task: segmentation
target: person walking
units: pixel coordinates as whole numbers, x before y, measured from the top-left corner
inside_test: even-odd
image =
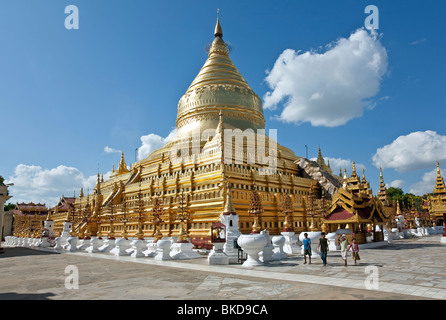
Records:
[[[308,238],[308,233],[304,233],[304,239],[302,240],[304,248],[304,264],[308,263],[307,262],[306,257],[307,254],[309,257],[309,264],[311,264],[311,254],[312,256],[311,247],[311,239]]]
[[[357,265],[357,260],[360,260],[359,252],[359,248],[358,244],[357,244],[355,239],[352,239],[352,243],[349,246],[347,250],[348,251],[349,251],[351,247],[352,251],[352,257],[354,261],[354,264]]]
[[[328,241],[325,236],[326,235],[325,232],[323,232],[321,233],[321,237],[319,240],[318,246],[318,250],[321,254],[321,258],[323,262],[323,266],[326,266],[327,264],[328,243]]]
[[[348,240],[345,234],[342,234],[339,241],[341,253],[341,256],[344,261],[344,266],[347,266],[347,252]]]

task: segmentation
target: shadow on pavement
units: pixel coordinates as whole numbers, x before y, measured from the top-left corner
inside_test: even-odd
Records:
[[[28,293],[30,294],[25,293],[21,294],[22,293],[11,292],[7,292],[5,293],[0,293],[0,300],[49,300],[49,297],[51,297],[55,295],[52,293]]]
[[[56,252],[50,252],[35,250],[23,247],[3,247],[4,249],[4,254],[0,254],[0,259],[11,257],[23,256],[40,255],[45,255],[60,254]]]
[[[433,243],[435,244],[429,243],[399,243],[395,244],[389,244],[389,245],[377,248],[370,248],[366,250],[399,250],[416,249],[420,249],[428,247],[442,247],[443,245],[439,243]]]

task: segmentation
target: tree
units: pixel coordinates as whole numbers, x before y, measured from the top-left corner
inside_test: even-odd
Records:
[[[4,206],[4,211],[9,211],[14,209],[15,208],[15,204],[9,203],[5,205]]]
[[[394,200],[401,200],[401,199],[404,194],[403,190],[400,188],[390,187],[387,189],[387,193],[389,200],[393,201]]]
[[[401,210],[405,208],[410,210],[412,207],[412,203],[413,203],[416,209],[421,211],[421,204],[422,206],[423,197],[421,196],[417,196],[411,193],[404,193],[404,191],[400,188],[390,187],[387,189],[387,193],[389,200],[389,201],[393,202],[394,201],[398,201],[400,202]]]

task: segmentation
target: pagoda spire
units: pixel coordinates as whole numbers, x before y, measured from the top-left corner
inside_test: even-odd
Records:
[[[343,187],[344,189],[347,188],[347,172],[346,168],[344,168],[343,183]]]
[[[446,194],[446,189],[443,177],[441,176],[440,165],[439,167],[439,163],[437,160],[437,171],[436,184],[434,189],[433,192],[436,196]]]
[[[226,190],[226,199],[224,208],[223,213],[225,215],[233,214],[234,215],[237,213],[233,204],[232,197],[232,193],[231,188],[229,183],[227,183]]]
[[[221,154],[220,162],[223,167],[223,171],[224,169],[224,133],[223,114],[221,110],[220,109],[219,116],[219,120],[218,124],[216,128],[214,139],[218,142],[218,146],[220,147],[220,150],[219,150]]]
[[[352,172],[351,177],[357,177],[355,162],[354,160],[352,163]]]
[[[51,212],[51,208],[50,210],[49,208],[47,217],[46,221],[51,221],[53,220]],[[55,209],[55,213],[58,213],[58,207],[56,204]]]
[[[397,209],[396,214],[397,216],[401,215],[401,212],[399,200],[397,200]]]
[[[256,189],[252,189],[250,196],[250,201],[249,205],[248,214],[254,216],[254,221],[252,227],[252,232],[250,233],[260,233],[261,227],[259,219],[261,215],[264,211],[263,210],[262,201],[260,196]]]
[[[219,9],[217,9],[217,21],[215,29],[214,34],[215,37],[219,37],[222,38],[223,36],[222,28],[220,24],[219,17]]]
[[[388,199],[387,190],[384,181],[382,172],[382,168],[380,168],[380,179],[378,195],[379,200],[384,204],[386,204],[388,203]]]
[[[122,150],[121,159],[118,165],[117,173],[120,174],[126,173],[130,171],[127,168],[127,167],[124,156],[124,152]]]

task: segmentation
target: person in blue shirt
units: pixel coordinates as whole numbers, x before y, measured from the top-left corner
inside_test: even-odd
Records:
[[[311,239],[308,238],[308,234],[306,233],[304,233],[304,238],[302,242],[303,242],[304,250],[304,264],[308,263],[307,262],[306,257],[307,254],[309,257],[309,264],[311,264],[311,254],[312,256],[311,247]]]

